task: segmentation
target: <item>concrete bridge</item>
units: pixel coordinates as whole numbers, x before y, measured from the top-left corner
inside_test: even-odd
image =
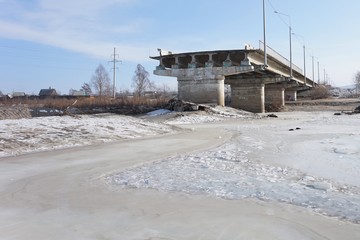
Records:
[[[231,101],[230,105],[235,108],[258,113],[265,113],[265,103],[276,107],[280,107],[285,105],[285,99],[296,101],[297,95],[297,91],[310,89],[317,84],[304,76],[301,69],[292,64],[292,71],[290,71],[290,65],[288,60],[270,48],[267,48],[267,66],[264,66],[264,51],[260,48],[256,50],[246,45],[244,49],[236,50],[224,50],[195,52],[172,54],[170,51],[165,53],[160,50],[160,56],[150,57],[159,61],[159,66],[155,69],[153,74],[163,76],[176,77],[178,82],[178,95],[179,99],[196,103],[215,103],[219,105],[225,105],[225,89],[224,84],[230,85],[231,91]]]

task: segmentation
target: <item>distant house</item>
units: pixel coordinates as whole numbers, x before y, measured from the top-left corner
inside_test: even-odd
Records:
[[[13,92],[12,96],[15,97],[24,97],[27,95],[23,92]]]
[[[87,91],[82,90],[76,91],[78,90],[73,90],[70,95],[75,96],[87,96],[91,95],[86,92]]]
[[[52,89],[51,87],[48,89],[41,89],[39,93],[39,96],[42,97],[48,97],[57,96],[57,93],[55,89]]]
[[[12,94],[8,94],[5,96],[6,95],[2,96],[5,97],[9,99],[16,98],[25,98],[28,96],[23,92],[13,92]],[[2,97],[1,94],[0,97]]]

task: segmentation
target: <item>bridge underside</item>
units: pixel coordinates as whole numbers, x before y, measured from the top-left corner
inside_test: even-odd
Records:
[[[214,51],[176,54],[154,57],[151,58],[161,61],[154,73],[155,75],[177,77],[178,83],[178,97],[182,100],[198,103],[215,103],[221,105],[225,105],[224,84],[231,85],[231,106],[237,108],[253,112],[261,113],[265,112],[265,103],[274,107],[282,107],[285,103],[285,98],[289,100],[296,100],[296,93],[299,87],[308,88],[313,87],[314,83],[302,75],[300,68],[293,67],[293,74],[291,79],[289,75],[289,66],[280,59],[268,55],[268,66],[264,68],[263,63],[264,55],[262,50],[246,50]]]

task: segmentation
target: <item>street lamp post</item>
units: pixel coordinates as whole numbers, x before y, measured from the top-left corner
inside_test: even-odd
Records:
[[[277,14],[279,14],[285,16],[289,18],[289,37],[290,53],[290,79],[292,79],[293,73],[292,55],[292,33],[291,20],[291,16],[287,14],[282,13],[277,11],[273,11]]]
[[[306,86],[307,81],[306,76],[306,51],[305,40],[303,36],[299,35],[294,33],[294,35],[295,35],[301,38],[303,42],[303,50],[304,66],[304,85]]]
[[[304,42],[303,48],[304,62],[304,84],[306,87],[306,81],[307,83],[306,78],[306,49],[305,44]]]
[[[264,53],[264,68],[268,67],[267,66],[267,52],[266,35],[266,9],[265,0],[263,0],[263,31]]]
[[[312,86],[315,87],[315,67],[314,63],[315,65],[314,60],[315,58],[313,50],[311,48],[309,49],[308,47],[308,50],[311,50],[311,55],[310,55],[312,62],[311,61],[312,69]]]
[[[312,57],[312,76],[313,88],[315,85],[315,81],[314,77],[315,79],[314,70],[314,55],[310,56]]]

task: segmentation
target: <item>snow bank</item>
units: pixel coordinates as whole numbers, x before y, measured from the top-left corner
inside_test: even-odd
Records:
[[[202,106],[205,107],[205,111],[179,113],[175,118],[167,120],[165,123],[168,124],[190,124],[205,123],[222,121],[229,118],[236,119],[256,119],[261,118],[259,115],[241,110],[236,109],[228,107],[217,106],[213,107],[209,106]]]
[[[173,125],[180,124],[189,124],[206,123],[219,121],[223,121],[225,119],[217,116],[204,115],[198,114],[179,114],[178,116],[173,119],[171,119],[164,122],[167,124],[175,124]]]
[[[149,112],[145,115],[152,116],[156,116],[165,115],[171,113],[171,111],[166,109],[159,109],[151,112]]]
[[[81,146],[132,138],[136,138],[174,132],[172,127],[164,124],[151,122],[137,118],[127,116],[111,114],[99,114],[95,115],[83,115],[77,118],[68,116],[58,117],[47,117],[27,119],[5,120],[0,120],[0,157],[17,155],[31,152],[65,148],[68,147]]]

